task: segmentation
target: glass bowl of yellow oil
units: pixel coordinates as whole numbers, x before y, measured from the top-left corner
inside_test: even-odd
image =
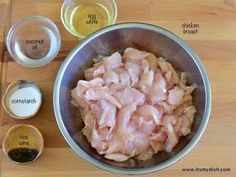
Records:
[[[115,23],[117,16],[117,6],[115,0],[65,0],[62,6],[61,11],[61,18],[64,25],[67,30],[74,35],[80,38],[84,38],[90,34],[104,27]]]

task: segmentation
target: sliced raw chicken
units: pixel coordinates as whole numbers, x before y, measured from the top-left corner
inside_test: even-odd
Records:
[[[89,109],[89,105],[88,101],[85,100],[82,96],[78,95],[77,88],[73,88],[75,89],[71,90],[72,101],[73,105],[78,106],[84,110],[88,110]]]
[[[197,111],[193,103],[193,98],[192,93],[197,88],[196,84],[188,85],[187,73],[177,72],[166,59],[156,57],[154,54],[132,48],[127,48],[122,56],[118,52],[106,57],[100,57],[93,66],[84,72],[86,80],[82,80],[78,81],[76,88],[71,90],[72,104],[79,107],[83,115],[82,119],[85,125],[82,131],[93,148],[101,155],[110,160],[121,162],[125,161],[133,157],[140,160],[146,160],[152,158],[154,154],[160,151],[171,152],[178,142],[180,137],[188,135],[191,131],[195,116]]]
[[[129,74],[130,74],[131,79],[132,83],[131,81],[131,86],[135,86],[136,83],[137,85],[140,76],[141,74],[141,66],[139,64],[132,62],[127,62],[125,65],[126,69],[127,69]]]
[[[149,116],[151,116],[153,120],[157,125],[161,123],[161,121],[162,113],[157,110],[154,106],[150,105],[141,105],[143,106],[139,106],[137,109],[137,113],[144,117]]]
[[[84,115],[85,115],[84,118],[85,127],[83,128],[83,132],[84,134],[91,143],[91,141],[92,131],[95,126],[96,122],[95,117],[94,119],[94,115],[91,111],[87,110]]]
[[[166,100],[167,96],[165,89],[163,89],[154,85],[153,87],[152,85],[150,92],[148,93],[149,99],[150,99],[152,104],[156,104],[162,101]]]
[[[170,123],[166,125],[166,128],[168,137],[166,142],[164,148],[166,152],[171,152],[172,150],[178,142],[178,138],[176,134],[175,130],[171,123]]]
[[[149,71],[150,69],[150,62],[149,64],[148,60],[144,59],[140,61],[141,69],[142,69],[144,73]]]
[[[101,154],[103,154],[103,150],[104,152],[107,148],[107,143],[105,143],[104,138],[98,134],[98,132],[96,128],[93,128],[91,138],[91,143],[92,147],[96,148],[97,151]]]
[[[118,131],[122,132],[122,133],[126,131],[128,128],[127,126],[132,115],[135,111],[136,110],[136,106],[134,105],[128,105],[130,106],[122,107],[119,111],[117,117],[118,121],[117,119],[117,125]]]
[[[112,129],[115,127],[116,121],[116,107],[109,103],[103,100],[101,100],[100,103],[101,107],[103,111],[101,117],[101,118],[98,123],[98,124],[100,128],[109,127]]]
[[[131,78],[127,70],[126,70],[119,75],[120,79],[120,84],[127,86],[129,86],[131,82]]]
[[[105,72],[105,68],[104,65],[99,65],[101,66],[97,66],[99,67],[95,70],[94,70],[93,74],[93,78],[101,77]]]
[[[138,130],[148,135],[149,135],[154,131],[156,127],[155,123],[151,120],[146,120],[142,117],[140,117],[139,122],[139,126]]]
[[[110,140],[107,141],[108,147],[108,148],[105,153],[107,155],[111,154],[115,154],[120,153],[125,154],[124,151],[125,153],[125,148],[124,150],[125,145],[124,138],[118,133],[120,132],[115,131],[115,132],[112,136]]]
[[[153,84],[151,87],[144,86],[141,90],[146,94],[147,103],[151,104],[153,105],[161,102],[165,100],[166,100],[167,96],[165,89],[163,89]]]
[[[119,82],[119,75],[113,71],[106,71],[103,76],[103,78],[106,85],[107,83],[107,85],[111,83],[118,84]]]
[[[175,131],[177,136],[179,137],[183,135],[181,131],[181,127],[182,127],[183,120],[181,116],[179,116],[178,118],[177,116],[176,123],[174,126]]]
[[[136,155],[141,153],[147,149],[150,145],[150,143],[149,136],[140,131],[136,131],[134,132],[130,135],[126,144],[126,152],[131,155]]]
[[[87,90],[84,97],[88,100],[99,100],[103,99],[115,106],[119,108],[121,108],[121,104],[110,94],[107,88],[92,88],[88,90]]]
[[[150,87],[151,87],[154,79],[154,73],[151,69],[150,71],[144,72],[141,76],[139,84],[140,84],[140,87],[147,87],[145,86]]]
[[[145,58],[150,54],[146,52],[145,52],[132,48],[127,48],[124,52],[123,58],[126,60],[141,60]]]
[[[147,98],[151,104],[156,104],[162,101],[166,100],[167,96],[166,89],[167,84],[165,79],[160,73],[156,73],[154,79],[154,80],[151,86],[142,86],[141,90],[147,95]]]
[[[95,87],[99,87],[103,85],[101,84],[105,84],[104,83],[103,79],[99,78],[94,79],[89,81],[86,81],[82,80],[78,81],[76,89],[78,95],[81,96],[82,96],[82,93],[83,95],[85,91],[89,89]]]
[[[119,84],[127,86],[130,86],[131,80],[130,74],[129,73],[125,67],[120,67],[113,70],[113,71],[119,75]]]
[[[192,104],[193,97],[192,96],[192,95],[185,94],[182,99],[180,103],[178,104],[180,105],[185,103],[188,102]]]
[[[191,128],[193,123],[193,120],[197,111],[195,107],[194,106],[190,106],[187,108],[186,109],[181,117],[182,121],[180,132],[185,136],[191,132]]]
[[[89,68],[84,71],[84,75],[86,80],[91,80],[94,78],[94,74],[95,70],[97,72],[96,70],[102,69],[99,67],[104,67],[103,62],[104,61],[100,61],[96,63],[92,66],[94,67]]]
[[[106,70],[109,71],[113,69],[121,66],[122,65],[121,60],[121,55],[117,52],[108,57],[104,58],[104,65]]]
[[[146,60],[149,62],[150,66],[150,69],[154,71],[155,72],[160,73],[160,70],[158,66],[158,60],[159,62],[158,58],[154,55],[155,54],[149,53],[147,57],[146,56]]]
[[[153,148],[150,147],[148,148],[144,151],[138,155],[138,160],[144,161],[150,159],[153,155],[154,153]]]
[[[94,118],[95,116],[93,112],[89,110],[88,110],[83,114],[85,115],[84,118],[84,122],[88,128],[93,129],[94,128],[96,123],[96,119]]]
[[[180,104],[181,101],[184,95],[184,91],[178,87],[176,85],[173,89],[169,90],[168,94],[169,92],[168,98],[167,100],[169,104],[173,105],[177,105]]]
[[[162,89],[166,92],[167,82],[163,76],[162,77],[161,73],[156,73],[154,79],[154,84],[158,87]]]
[[[188,101],[183,103],[177,107],[176,108],[174,112],[175,115],[178,116],[182,115],[185,110],[191,105],[192,105],[192,101]]]
[[[160,67],[163,74],[167,77],[168,77],[168,81],[170,85],[178,84],[180,80],[178,75],[174,69],[173,68],[171,64],[165,61],[159,61],[159,63],[158,63]]]
[[[160,107],[161,105],[163,109],[163,113],[168,114],[173,112],[175,108],[175,106],[171,105],[166,102],[162,101],[164,102],[159,102],[158,104]]]
[[[167,114],[163,116],[162,119],[162,124],[165,126],[169,124],[175,125],[177,121],[177,119],[175,115]]]
[[[191,127],[193,122],[190,120],[191,119],[186,116],[186,115],[182,115],[180,118],[182,119],[180,131],[182,136],[183,135],[185,136],[188,135],[191,131]]]
[[[122,162],[128,160],[130,157],[126,155],[122,154],[115,153],[117,154],[107,154],[106,153],[105,158],[119,162]]]
[[[122,106],[125,106],[133,104],[134,105],[140,105],[144,104],[145,100],[145,95],[141,92],[134,88],[130,87],[126,87],[125,89],[118,91],[117,92],[115,96],[115,97],[119,102]]]
[[[157,151],[162,151],[164,147],[164,143],[165,143],[168,137],[166,130],[163,127],[159,129],[158,132],[152,133],[152,135],[150,137],[150,142],[151,146],[155,153],[159,152]]]
[[[155,123],[154,124],[153,120],[146,120],[148,119],[141,116],[138,114],[133,114],[133,115],[130,121],[129,125],[131,128],[132,126],[134,130],[137,130],[142,132],[147,135],[148,135],[152,134],[153,130],[154,132],[156,128],[157,127]]]

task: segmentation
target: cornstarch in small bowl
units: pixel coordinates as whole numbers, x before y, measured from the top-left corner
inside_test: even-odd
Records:
[[[6,90],[2,100],[5,111],[12,117],[18,119],[26,119],[34,116],[38,111],[41,105],[42,101],[42,94],[38,86],[32,81],[17,81],[12,83],[11,83]]]

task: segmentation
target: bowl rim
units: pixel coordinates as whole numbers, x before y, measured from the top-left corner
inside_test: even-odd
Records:
[[[200,59],[190,46],[186,44],[183,40],[171,32],[161,27],[150,24],[145,23],[129,22],[112,25],[107,27],[106,27],[90,35],[74,48],[69,54],[66,59],[61,66],[57,75],[55,82],[53,99],[54,111],[57,123],[62,134],[65,139],[72,149],[83,159],[87,161],[93,165],[107,171],[120,174],[131,174],[136,175],[141,174],[145,174],[161,170],[172,165],[181,159],[192,150],[199,141],[203,134],[207,125],[210,116],[211,108],[211,88],[207,73]],[[187,145],[179,152],[175,155],[169,159],[159,164],[148,167],[137,169],[117,167],[101,162],[94,158],[89,155],[78,146],[70,136],[68,131],[63,123],[62,118],[60,111],[59,99],[60,85],[65,71],[70,62],[71,58],[73,58],[80,49],[81,49],[91,41],[100,35],[114,30],[123,29],[127,29],[130,28],[136,28],[140,29],[149,30],[160,33],[167,36],[178,44],[190,55],[197,67],[200,72],[203,81],[205,93],[205,105],[203,117],[199,127],[197,131],[193,137]]]

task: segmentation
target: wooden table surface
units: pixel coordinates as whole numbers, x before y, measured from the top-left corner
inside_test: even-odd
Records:
[[[131,21],[137,21],[155,24],[168,29],[184,39],[197,53],[200,57],[209,75],[212,87],[212,111],[210,120],[204,135],[196,147],[184,158],[172,166],[162,171],[146,175],[150,177],[162,176],[167,177],[236,177],[236,119],[235,115],[236,109],[236,0],[122,0],[117,0],[118,9],[119,11],[118,22]],[[29,80],[33,80],[38,83],[42,90],[44,99],[43,104],[38,114],[33,118],[25,121],[13,119],[4,112],[1,105],[0,112],[0,143],[9,126],[19,123],[27,123],[36,126],[43,134],[45,141],[45,149],[39,160],[30,165],[15,165],[9,162],[0,150],[0,177],[38,177],[102,177],[121,176],[100,170],[84,161],[70,149],[58,129],[53,112],[52,97],[54,82],[57,72],[67,53],[80,41],[65,30],[60,19],[60,8],[62,4],[62,0],[0,0],[0,97],[10,82],[21,79]],[[46,66],[39,68],[25,68],[13,61],[6,50],[5,39],[10,26],[17,20],[30,15],[40,15],[45,16],[55,21],[61,32],[62,38],[62,46],[60,52],[55,60]],[[199,25],[198,34],[183,34],[183,30],[182,26],[185,22]],[[182,171],[186,168],[212,168],[226,169],[225,172],[212,172]]]

